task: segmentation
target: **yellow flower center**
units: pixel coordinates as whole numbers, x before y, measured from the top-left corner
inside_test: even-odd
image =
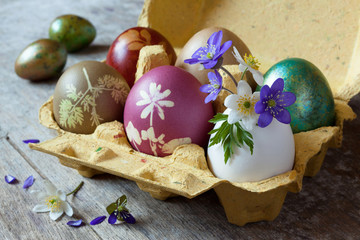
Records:
[[[248,57],[246,52],[244,58],[245,63],[251,67],[252,68],[256,70],[258,70],[260,65],[259,61],[253,56],[250,54]]]
[[[50,196],[46,198],[45,201],[46,204],[51,211],[52,212],[57,212],[59,211],[61,206],[61,202],[58,198],[57,196]]]
[[[272,99],[271,98],[268,102],[268,106],[271,107],[272,107],[276,106],[276,102]]]
[[[246,94],[242,96],[239,96],[239,99],[237,100],[238,108],[237,110],[241,112],[243,114],[247,116],[254,112],[254,107],[256,103],[256,100],[250,98],[252,97]]]

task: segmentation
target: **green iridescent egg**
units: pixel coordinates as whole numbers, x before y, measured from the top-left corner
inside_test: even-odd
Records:
[[[30,44],[20,53],[15,62],[15,72],[19,77],[33,81],[38,81],[46,79],[57,76],[61,72],[65,65],[67,57],[67,53],[66,49],[64,45],[56,41],[48,39],[40,39]]]
[[[94,39],[96,35],[96,30],[94,26],[87,20],[81,17],[74,15],[64,15],[56,18],[51,24],[49,30],[49,38],[55,40],[64,44],[68,52],[74,52],[79,50],[89,45]]]
[[[312,130],[324,126],[330,126],[334,125],[335,119],[334,99],[329,85],[327,80],[320,70],[313,64],[306,60],[298,58],[289,58],[275,64],[264,74],[264,84],[271,86],[274,81],[279,78],[284,78],[284,91],[288,91],[294,93],[296,96],[296,101],[294,104],[287,108],[291,115],[291,126],[294,133]]]

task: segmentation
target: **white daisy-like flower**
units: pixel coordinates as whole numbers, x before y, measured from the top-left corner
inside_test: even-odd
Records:
[[[254,109],[256,102],[258,102],[260,98],[260,92],[254,92],[253,94],[250,85],[246,81],[242,80],[238,82],[237,90],[237,94],[233,94],[228,96],[225,100],[224,104],[230,111],[228,118],[229,124],[233,124],[239,121],[241,125],[247,130],[252,130],[255,125],[256,125],[259,115],[255,113]]]
[[[143,110],[140,116],[142,119],[146,119],[149,115],[150,113],[150,126],[152,126],[152,123],[154,108],[156,108],[159,116],[161,120],[165,119],[164,111],[161,107],[172,107],[174,106],[174,102],[169,100],[162,100],[167,97],[171,94],[171,91],[168,89],[163,92],[159,92],[161,91],[161,84],[157,85],[156,84],[156,83],[150,83],[149,90],[149,94],[141,89],[140,94],[143,99],[137,102],[136,105],[139,106],[147,105]]]
[[[236,47],[233,47],[233,54],[236,59],[239,63],[239,69],[242,73],[243,72],[247,70],[251,72],[256,83],[261,86],[263,85],[264,79],[262,73],[259,71],[258,71],[260,63],[259,63],[257,59],[250,54],[248,57],[246,53],[243,60],[243,58],[241,56]]]
[[[65,213],[66,215],[71,216],[73,215],[73,210],[69,203],[66,202],[66,195],[62,190],[58,190],[54,185],[46,181],[45,186],[45,191],[35,190],[32,191],[37,197],[39,199],[40,203],[33,208],[32,211],[39,213],[40,212],[50,212],[50,217],[52,220],[56,220]]]

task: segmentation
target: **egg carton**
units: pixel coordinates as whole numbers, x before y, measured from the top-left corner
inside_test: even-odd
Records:
[[[207,165],[204,149],[194,144],[183,145],[176,148],[172,155],[161,158],[134,151],[127,140],[122,123],[116,121],[99,125],[93,134],[86,135],[72,133],[61,130],[54,119],[52,97],[41,107],[39,116],[41,124],[58,132],[59,137],[37,144],[30,144],[30,148],[59,157],[61,164],[78,170],[81,175],[88,177],[105,172],[135,181],[141,190],[151,193],[152,197],[162,200],[179,195],[188,198],[193,198],[213,188],[225,210],[229,222],[241,226],[249,222],[274,219],[278,216],[288,191],[298,193],[302,187],[303,176],[314,176],[320,169],[328,148],[341,146],[343,124],[345,120],[353,120],[356,116],[347,103],[351,97],[360,92],[360,70],[356,68],[360,54],[360,35],[351,31],[358,30],[355,20],[360,18],[352,14],[333,14],[339,10],[350,9],[334,1],[317,1],[315,6],[310,7],[304,2],[299,1],[293,3],[283,0],[268,5],[254,4],[249,0],[234,1],[226,0],[219,4],[203,0],[164,1],[146,0],[138,23],[140,26],[151,27],[162,33],[178,51],[194,33],[205,27],[218,25],[228,28],[241,37],[255,55],[262,57],[262,72],[267,69],[276,62],[289,56],[302,57],[316,64],[329,80],[335,99],[336,125],[294,134],[295,144],[295,163],[291,171],[257,182],[236,183],[214,177]],[[348,27],[330,30],[338,37],[346,34],[347,38],[331,40],[319,38],[316,22],[323,28],[336,23],[336,17],[344,17],[340,20]],[[299,31],[302,37],[295,35],[292,39],[291,45],[283,40],[295,31]],[[339,53],[339,48],[343,53],[342,58],[347,64],[339,64],[334,54]],[[286,26],[280,25],[289,13],[293,14]],[[300,19],[311,19],[298,25],[291,22]],[[137,64],[148,71],[151,64]],[[267,34],[271,36],[272,41],[262,41]],[[319,45],[310,52],[309,48],[315,42]],[[335,53],[325,50],[336,45]],[[253,19],[260,11],[263,17]],[[304,39],[312,39],[308,43],[304,45]],[[328,11],[317,11],[321,6]],[[227,66],[231,69],[237,69],[233,66]],[[250,25],[249,18],[254,20]],[[358,10],[360,6],[352,6]],[[287,46],[284,49],[278,46]],[[282,30],[276,30],[276,26]]]
[[[93,134],[76,134],[62,130],[55,121],[53,113],[53,98],[51,97],[40,109],[40,122],[46,127],[57,130],[59,137],[37,144],[30,144],[30,148],[58,157],[61,164],[76,169],[82,176],[89,177],[102,173],[108,173],[135,181],[140,189],[150,193],[152,197],[162,200],[179,195],[189,198],[193,198],[213,188],[216,192],[224,208],[229,222],[242,226],[247,223],[263,220],[273,220],[278,216],[288,191],[296,193],[301,190],[303,176],[314,176],[320,169],[328,148],[340,146],[341,142],[341,133],[344,120],[350,120],[355,118],[355,114],[345,102],[335,99],[335,106],[337,117],[337,125],[332,127],[324,127],[311,131],[294,134],[296,154],[294,167],[291,171],[257,182],[236,183],[214,177],[207,165],[204,149],[194,144],[183,145],[176,148],[172,155],[161,158],[135,151],[128,142],[122,123],[115,121],[99,125]]]

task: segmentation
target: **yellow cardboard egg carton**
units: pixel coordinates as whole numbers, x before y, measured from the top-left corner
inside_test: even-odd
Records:
[[[276,62],[287,57],[302,57],[316,64],[328,79],[335,98],[336,126],[324,127],[311,131],[295,134],[295,164],[291,171],[257,182],[236,183],[216,178],[208,169],[204,149],[194,144],[185,145],[177,147],[172,155],[162,158],[148,155],[133,150],[126,137],[122,123],[116,121],[99,125],[93,134],[85,135],[66,132],[59,128],[54,118],[51,98],[40,108],[40,123],[47,127],[58,131],[59,137],[37,144],[30,144],[31,148],[56,156],[63,165],[77,169],[81,175],[88,177],[105,172],[135,181],[140,188],[158,199],[164,200],[169,197],[178,195],[190,198],[195,197],[210,189],[214,188],[225,210],[229,222],[239,225],[262,220],[273,220],[278,216],[287,193],[301,191],[303,176],[314,176],[319,170],[325,157],[328,147],[337,147],[341,146],[343,124],[344,120],[353,120],[356,116],[346,102],[360,91],[360,69],[355,67],[360,63],[360,46],[359,25],[360,7],[355,1],[350,2],[351,6],[342,6],[339,1],[291,2],[283,0],[270,2],[243,0],[236,1],[188,0],[179,1],[161,0],[146,0],[138,25],[151,27],[162,33],[179,50],[193,34],[204,27],[216,25],[224,27],[238,34],[251,50],[253,54],[263,60],[261,67],[263,72]],[[139,61],[137,77],[155,66],[167,64],[165,56],[163,61],[153,55],[164,56],[159,48],[145,48]],[[229,70],[237,68],[227,66]]]

